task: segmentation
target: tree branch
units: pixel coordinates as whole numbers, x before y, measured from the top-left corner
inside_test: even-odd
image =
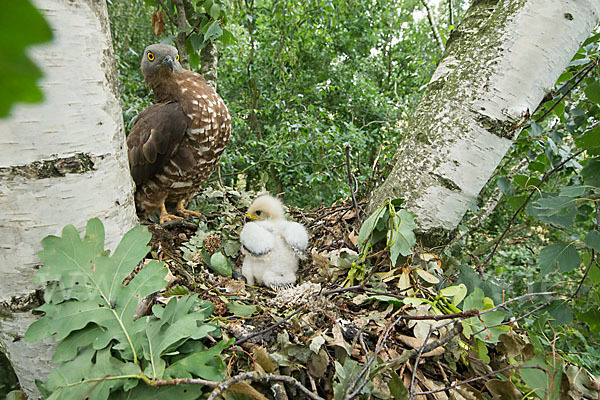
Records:
[[[433,35],[437,44],[440,49],[441,52],[445,51],[444,50],[444,45],[438,30],[436,24],[432,11],[429,5],[426,0],[421,0],[421,2],[425,8],[427,13],[427,17],[430,24]]]
[[[175,6],[177,11],[177,27],[178,33],[175,39],[179,52],[180,58],[180,62],[183,67],[189,69],[189,62],[186,45],[186,36],[187,22],[183,0],[172,0]]]
[[[285,376],[270,374],[262,375],[256,372],[250,372],[248,373],[241,374],[219,384],[213,391],[208,398],[208,400],[214,400],[226,390],[233,385],[241,382],[245,380],[260,381],[270,382],[271,381],[287,383],[293,385],[301,391],[306,396],[313,400],[325,400],[311,391],[304,386],[294,378],[290,376]]]

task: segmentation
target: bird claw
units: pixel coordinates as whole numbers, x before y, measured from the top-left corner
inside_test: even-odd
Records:
[[[161,213],[160,218],[159,216],[160,224],[163,224],[169,221],[177,220],[178,219],[182,219],[182,217],[175,215],[167,213]]]
[[[186,209],[183,204],[183,201],[179,201],[176,206],[175,211],[175,213],[182,215],[184,217],[194,217],[201,218],[202,216],[201,212]]]

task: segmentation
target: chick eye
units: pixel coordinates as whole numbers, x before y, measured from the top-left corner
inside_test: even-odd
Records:
[[[152,52],[148,52],[147,57],[149,61],[154,61],[155,57],[153,53]]]
[[[179,61],[180,58],[178,53],[177,55],[176,57],[176,61]]]
[[[262,212],[260,211],[256,211],[255,215],[256,214],[258,216],[260,216]]]

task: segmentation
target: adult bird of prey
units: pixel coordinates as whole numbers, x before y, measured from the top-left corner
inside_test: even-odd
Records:
[[[160,223],[179,218],[167,212],[165,202],[176,204],[174,212],[180,215],[199,215],[199,213],[185,209],[185,204],[198,193],[200,185],[208,180],[229,140],[231,129],[231,117],[223,100],[206,82],[202,75],[192,71],[183,69],[179,62],[179,54],[175,47],[164,44],[152,44],[145,49],[140,67],[145,81],[153,91],[156,102],[141,112],[136,119],[127,138],[128,156],[131,173],[136,185],[135,201],[138,213],[146,216],[160,209]]]
[[[242,274],[250,285],[259,284],[275,289],[289,287],[295,282],[299,259],[304,258],[302,254],[306,251],[308,244],[308,235],[306,230],[301,224],[285,220],[283,205],[279,200],[269,195],[262,195],[255,199],[248,211],[247,216],[252,222],[246,223],[240,234],[240,239],[242,246],[242,251],[245,256],[242,267]]]

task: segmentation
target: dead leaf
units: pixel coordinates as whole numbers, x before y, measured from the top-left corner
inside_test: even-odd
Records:
[[[153,13],[152,14],[152,25],[154,28],[154,32],[155,36],[157,36],[163,33],[165,29],[165,18],[163,12],[159,10]]]
[[[277,364],[270,359],[269,355],[264,347],[260,346],[256,346],[254,349],[253,354],[254,359],[265,371],[269,373],[273,373],[277,368]]]
[[[485,385],[492,395],[494,399],[503,400],[518,400],[523,398],[523,395],[510,380],[490,379]]]
[[[355,232],[355,230],[352,230],[348,235],[348,239],[356,246],[358,246],[358,236]]]

